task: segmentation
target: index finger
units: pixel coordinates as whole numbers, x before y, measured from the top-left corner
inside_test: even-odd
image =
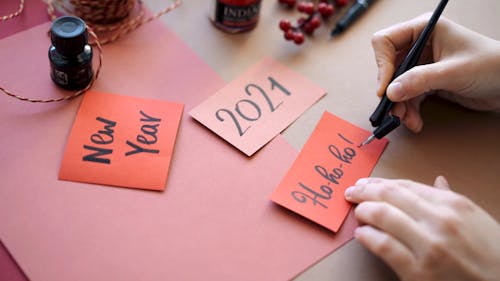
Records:
[[[439,203],[448,200],[452,191],[443,189],[434,188],[430,186],[417,182],[416,182],[410,180],[396,179],[372,178],[363,178],[357,181],[355,186],[370,185],[399,186],[401,189],[405,189],[413,193],[428,202],[433,203]],[[361,200],[372,200],[372,198],[364,198]],[[365,193],[365,195],[369,195],[369,193]],[[392,195],[389,192],[388,195]]]

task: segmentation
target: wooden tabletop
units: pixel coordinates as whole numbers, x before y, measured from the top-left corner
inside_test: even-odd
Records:
[[[172,13],[160,19],[179,36],[210,66],[227,82],[235,78],[250,66],[266,56],[273,57],[290,68],[309,78],[327,90],[328,94],[284,132],[286,138],[298,151],[303,146],[323,112],[327,110],[359,126],[370,129],[368,118],[378,102],[375,92],[377,70],[370,41],[373,33],[383,28],[433,10],[439,1],[378,0],[358,21],[339,37],[330,40],[328,34],[333,26],[333,22],[323,26],[300,47],[284,40],[278,24],[282,18],[296,20],[299,16],[298,12],[285,9],[279,5],[277,0],[263,1],[258,26],[250,32],[234,35],[225,33],[213,27],[208,16],[215,11],[213,1],[199,0],[189,0]],[[436,176],[443,175],[447,177],[453,189],[468,196],[500,220],[500,186],[498,182],[500,168],[500,119],[498,114],[471,111],[445,101],[433,98],[423,103],[424,130],[419,134],[414,134],[402,127],[389,135],[390,143],[375,169],[372,175],[377,177],[404,178],[431,184]],[[296,280],[393,280],[397,278],[385,265],[353,240],[299,276]],[[472,1],[456,0],[448,3],[443,15],[471,29],[500,40],[500,16],[500,2],[495,0]],[[166,5],[165,1],[146,0],[147,5],[153,10],[159,10]]]

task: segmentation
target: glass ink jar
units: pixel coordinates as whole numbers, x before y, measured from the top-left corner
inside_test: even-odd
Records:
[[[71,16],[62,16],[53,22],[50,32],[52,45],[50,46],[48,54],[51,68],[51,78],[57,85],[65,89],[72,90],[77,90],[85,88],[91,82],[93,75],[92,62],[93,52],[91,47],[88,43],[88,33],[86,25],[84,21],[77,17]]]
[[[257,24],[260,10],[261,0],[215,0],[215,11],[211,19],[215,26],[224,31],[231,33],[237,33],[252,30]]]

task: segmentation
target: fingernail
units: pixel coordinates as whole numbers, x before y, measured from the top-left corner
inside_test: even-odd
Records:
[[[360,178],[362,179],[358,179],[356,183],[356,185],[363,185],[368,183],[368,179],[366,178]]]
[[[395,83],[391,83],[387,88],[386,92],[389,98],[394,101],[399,101],[403,100],[404,96],[404,93],[402,85],[400,82],[393,82]]]
[[[353,191],[355,187],[353,186],[350,187],[346,189],[344,194],[346,199],[350,199]]]

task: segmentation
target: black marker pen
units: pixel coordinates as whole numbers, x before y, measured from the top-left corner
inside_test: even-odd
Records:
[[[373,0],[357,0],[349,9],[346,13],[337,23],[335,27],[331,32],[331,36],[334,36],[341,33],[342,32],[350,25],[368,8],[370,4],[372,4]]]

